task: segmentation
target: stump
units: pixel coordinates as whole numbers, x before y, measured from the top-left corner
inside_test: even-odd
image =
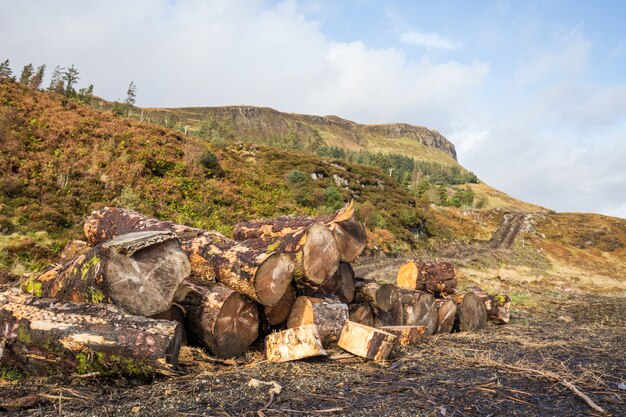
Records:
[[[454,330],[461,332],[479,330],[485,328],[487,324],[487,313],[486,308],[482,300],[473,292],[470,291],[465,293],[456,295],[453,297],[457,305],[457,312],[454,326]]]
[[[488,295],[485,291],[478,287],[471,287],[466,288],[479,296],[485,305],[488,317],[489,320],[499,324],[507,324],[510,320],[510,306],[511,300],[509,296],[504,294],[498,294]]]
[[[325,281],[319,288],[311,288],[310,286],[302,285],[300,287],[301,294],[308,296],[314,296],[334,295],[338,296],[340,301],[344,303],[351,303],[354,298],[356,289],[354,272],[351,265],[344,262],[340,262],[336,273]]]
[[[403,289],[398,289],[401,295],[404,317],[404,322],[401,324],[412,326],[427,326],[426,334],[431,336],[435,331],[437,320],[437,307],[433,295],[422,291]]]
[[[0,346],[0,364],[16,367],[37,374],[49,375],[51,371],[66,374],[75,373],[82,374],[96,372],[120,374],[132,376],[148,376],[155,373],[168,374],[176,367],[182,338],[182,328],[179,323],[130,315],[118,307],[107,304],[64,303],[57,300],[41,299],[23,294],[6,293],[0,293],[0,341],[4,340],[4,349]]]
[[[108,302],[113,303],[136,315],[149,316],[165,311],[169,308],[180,283],[188,277],[191,271],[189,261],[174,234],[167,232],[139,232],[123,235],[90,249],[87,253],[80,255],[61,264],[53,265],[45,269],[39,274],[23,283],[21,288],[26,292],[36,296],[74,302]]]
[[[302,296],[297,298],[287,321],[287,327],[292,328],[312,324],[316,324],[323,347],[327,347],[338,340],[344,324],[348,319],[348,306],[338,301],[331,298],[322,299],[310,297]]]
[[[374,313],[372,308],[366,302],[361,304],[354,304],[349,306],[349,319],[350,321],[365,325],[370,327],[374,327]]]
[[[294,303],[296,299],[295,291],[291,285],[285,293],[285,294],[277,304],[273,306],[263,306],[263,321],[267,326],[272,327],[278,326],[285,323],[291,312]]]
[[[396,344],[402,346],[413,346],[417,344],[421,339],[427,328],[426,326],[385,326],[381,327],[378,327],[382,330],[395,336],[396,336]]]
[[[437,334],[446,333],[450,333],[453,328],[457,311],[457,305],[455,301],[451,298],[442,299],[436,300],[437,306],[437,322],[434,334],[435,333]]]
[[[215,355],[221,358],[237,356],[247,349],[258,337],[259,318],[256,304],[242,295],[223,285],[198,283],[187,279],[176,294],[177,301],[186,308],[186,324],[191,333],[195,337]]]
[[[392,334],[386,332],[380,329],[374,328],[350,321],[346,321],[342,330],[341,336],[338,343],[339,347],[355,355],[371,360],[380,361],[384,361],[392,351],[396,337]]]
[[[86,222],[84,228],[88,243],[94,244],[107,241],[121,234],[139,231],[168,231],[173,233],[181,240],[181,248],[189,258],[193,275],[208,282],[217,280],[229,287],[264,305],[275,305],[283,296],[292,280],[294,265],[289,255],[274,252],[265,248],[255,249],[245,243],[231,240],[219,233],[208,231],[150,218],[129,210],[107,207],[93,212]]]
[[[425,261],[417,263],[410,261],[400,267],[397,274],[396,281],[398,287],[431,292],[436,295],[441,295],[450,294],[454,292],[457,286],[456,273],[453,265],[448,262],[441,262]]]
[[[291,328],[283,331],[272,333],[266,337],[265,341],[266,347],[266,355],[269,362],[284,362],[322,355],[326,356],[326,351],[323,349],[317,328],[313,323],[308,325]]]

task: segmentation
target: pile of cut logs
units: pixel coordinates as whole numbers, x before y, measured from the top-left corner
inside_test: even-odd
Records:
[[[0,294],[0,362],[36,373],[72,373],[169,374],[176,369],[182,343],[202,345],[219,358],[238,356],[263,334],[268,361],[279,362],[326,354],[325,348],[335,345],[367,359],[385,360],[394,346],[414,344],[425,334],[475,330],[485,327],[488,318],[501,323],[508,322],[509,297],[486,295],[480,288],[457,294],[454,268],[450,263],[410,262],[399,269],[395,285],[356,278],[351,265],[366,247],[366,229],[354,218],[352,203],[325,219],[292,216],[238,223],[231,239],[217,233],[150,218],[126,209],[106,208],[94,211],[84,225],[87,242],[73,241],[62,251],[60,263],[54,264]]]

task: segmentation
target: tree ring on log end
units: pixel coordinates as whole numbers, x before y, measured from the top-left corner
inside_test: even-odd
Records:
[[[259,303],[269,306],[276,305],[285,294],[293,278],[294,264],[291,258],[288,254],[272,253],[259,267],[255,276],[255,290]]]
[[[338,268],[340,259],[339,250],[333,234],[327,227],[320,223],[315,223],[308,227],[306,241],[303,246],[303,267],[307,279],[316,284],[323,284],[326,279],[334,275]]]
[[[245,350],[258,336],[258,325],[259,319],[257,306],[240,293],[233,292],[224,303],[215,324],[214,333],[216,336],[216,350],[218,356],[227,357],[236,356]]]

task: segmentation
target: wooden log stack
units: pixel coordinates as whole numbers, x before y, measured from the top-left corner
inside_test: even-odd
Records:
[[[488,318],[499,323],[508,322],[510,301],[505,295],[490,296],[478,288],[459,294],[453,265],[429,261],[406,263],[399,271],[394,284],[357,278],[351,264],[365,248],[365,229],[353,216],[352,202],[331,216],[319,218],[289,216],[243,222],[234,227],[234,240],[218,233],[147,217],[133,211],[116,208],[96,209],[84,224],[86,242],[72,241],[63,252],[62,261],[21,283],[20,295],[13,289],[0,292],[0,362],[37,372],[90,373],[154,374],[175,371],[182,342],[203,346],[220,359],[236,356],[245,351],[264,334],[268,361],[279,362],[326,355],[326,349],[337,346],[366,359],[385,361],[396,346],[412,346],[428,334],[478,330],[485,327]]]

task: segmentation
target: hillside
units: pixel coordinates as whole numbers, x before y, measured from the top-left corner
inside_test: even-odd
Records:
[[[587,214],[557,214],[514,199],[479,182],[454,187],[469,187],[487,198],[487,205],[480,209],[435,206],[425,197],[445,188],[430,189],[421,197],[381,169],[301,150],[289,149],[238,139],[235,133],[225,144],[155,123],[142,122],[133,117],[121,117],[49,92],[42,92],[10,82],[0,82],[0,222],[0,271],[20,274],[37,270],[52,260],[68,240],[82,237],[82,223],[91,210],[108,205],[132,208],[152,216],[230,234],[235,223],[244,219],[292,213],[311,215],[328,213],[354,198],[358,217],[368,228],[369,254],[437,256],[454,260],[470,280],[475,279],[483,285],[495,285],[492,276],[510,275],[509,287],[522,294],[532,289],[539,291],[546,277],[596,291],[625,290],[626,258],[626,220]],[[224,134],[224,126],[219,123],[203,127],[210,138]],[[447,158],[451,165],[457,162],[442,150],[420,145]],[[328,125],[339,132],[338,123]]]

